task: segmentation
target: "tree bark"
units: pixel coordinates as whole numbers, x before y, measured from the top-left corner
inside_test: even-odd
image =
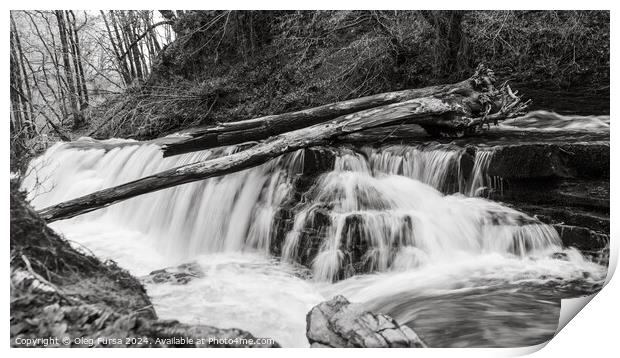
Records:
[[[120,53],[124,53],[124,43],[123,38],[119,29],[120,25],[116,15],[114,11],[110,10],[110,17],[114,31],[117,40],[117,44],[119,51],[119,61],[124,61],[125,65],[127,68],[129,75],[129,81],[127,84],[128,86],[136,76],[135,69],[133,65],[133,61],[131,57],[131,53],[130,52],[129,57],[126,62],[123,58],[120,57]]]
[[[69,22],[72,32],[69,37],[72,39],[72,46],[74,46],[74,59],[76,75],[79,79],[80,92],[82,93],[80,105],[80,108],[83,109],[89,106],[89,98],[83,66],[83,61],[81,52],[81,48],[79,38],[78,29],[76,26],[76,18],[73,10],[69,10],[67,15],[68,19],[70,18]]]
[[[78,59],[76,51],[76,46],[74,36],[73,37],[74,31],[73,24],[70,17],[69,11],[64,11],[64,15],[66,19],[66,26],[67,38],[73,66],[75,83],[77,96],[80,109],[82,108],[82,104],[84,100],[84,94],[82,88],[82,79],[78,70]]]
[[[240,144],[245,142],[261,140],[271,136],[319,123],[341,116],[367,109],[417,98],[446,95],[451,92],[464,92],[473,91],[472,78],[468,80],[453,84],[443,85],[385,93],[334,103],[300,111],[262,117],[254,119],[232,122],[222,123],[218,125],[198,130],[190,134],[193,138],[177,142],[163,147],[164,157],[177,155],[195,151],[230,145]]]
[[[127,46],[125,52],[119,56],[123,59],[129,54],[129,51],[133,49],[139,42],[141,40],[148,35],[154,36],[153,35],[153,29],[159,26],[164,25],[171,25],[172,23],[171,21],[165,20],[166,21],[161,21],[154,24],[148,26],[140,35],[136,36],[134,40]],[[159,44],[157,42],[156,45],[159,49]],[[157,49],[158,52],[160,50],[158,49]]]
[[[10,15],[11,25],[13,30],[16,49],[19,57],[19,64],[22,76],[21,79],[23,83],[25,91],[24,116],[26,120],[24,124],[27,129],[28,136],[33,137],[36,135],[36,121],[35,114],[32,102],[32,94],[29,76],[26,67],[28,60],[23,50],[19,34],[11,13]],[[32,73],[32,77],[35,77],[34,73]]]
[[[74,122],[73,124],[74,128],[79,128],[83,123],[82,115],[78,107],[77,93],[69,56],[69,48],[67,36],[67,30],[64,13],[60,10],[56,10],[55,13],[58,25],[58,27],[61,43],[62,55],[65,75],[70,104]]]
[[[60,69],[61,66],[58,57],[58,50],[56,44],[55,36],[49,19],[45,12],[41,11],[35,11],[45,22],[50,41],[49,47],[46,43],[48,42],[47,38],[40,33],[36,25],[36,22],[31,18],[33,24],[41,42],[45,48],[50,57],[55,74],[55,84],[58,90],[54,92],[52,85],[49,84],[47,75],[45,76],[46,80],[46,84],[52,93],[59,93],[55,96],[57,101],[62,115],[60,122],[61,125],[64,125],[64,121],[69,115],[66,104],[66,89],[67,83],[61,74]],[[45,72],[46,72],[44,64],[41,68]],[[55,14],[50,11],[51,16]]]
[[[144,78],[141,62],[138,49],[134,45],[134,47],[130,49],[129,46],[132,41],[134,35],[131,27],[130,18],[127,17],[132,15],[131,10],[126,13],[122,11],[118,11],[119,25],[123,37],[125,49],[128,53],[128,60],[132,63],[132,67],[135,71],[135,78],[142,79]]]
[[[126,61],[121,57],[121,53],[116,42],[109,25],[105,12],[102,10],[100,10],[108,35],[111,44],[115,55],[118,68],[119,72],[122,76],[125,84],[127,86],[130,84],[131,80],[130,74],[127,65]]]
[[[10,35],[10,85],[11,119],[12,129],[17,133],[23,135],[22,131],[24,126],[24,122],[23,118],[24,116],[22,104],[23,100],[20,96],[21,90],[21,77],[19,63],[19,59],[16,48],[15,41],[15,34],[11,30]]]

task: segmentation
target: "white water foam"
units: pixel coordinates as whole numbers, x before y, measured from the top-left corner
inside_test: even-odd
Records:
[[[553,112],[540,110],[531,112],[523,116],[504,121],[497,128],[504,130],[535,131],[549,131],[554,132],[558,131],[601,132],[609,131],[610,127],[610,119],[609,115],[586,116],[576,115],[563,115]]]
[[[563,251],[556,231],[521,213],[485,199],[468,196],[487,184],[485,166],[492,154],[477,155],[471,176],[481,184],[464,184],[459,189],[463,194],[446,195],[440,192],[455,170],[460,171],[460,151],[442,147],[391,147],[384,149],[368,149],[361,153],[344,152],[336,158],[335,169],[320,176],[312,189],[295,210],[291,229],[285,236],[282,251],[283,258],[295,262],[303,231],[315,216],[317,207],[327,208],[330,221],[312,266],[314,281],[298,278],[295,266],[275,261],[268,255],[275,233],[274,221],[278,210],[287,198],[303,168],[304,152],[300,151],[252,169],[140,196],[82,216],[51,224],[68,238],[84,245],[101,257],[113,259],[136,275],[143,275],[153,270],[190,261],[198,261],[207,276],[184,285],[150,284],[147,288],[161,317],[245,329],[260,337],[270,336],[287,346],[305,346],[305,315],[312,306],[336,293],[342,293],[359,302],[383,302],[404,292],[422,293],[437,289],[448,291],[463,287],[464,280],[480,288],[480,281],[548,280],[545,275],[567,280],[587,272],[594,280],[604,274],[604,268],[585,261],[579,253],[570,251],[567,261],[548,258],[554,252]],[[34,161],[23,184],[37,209],[177,166],[203,160],[231,152],[234,148],[162,158],[159,147],[113,140],[91,149],[59,143]],[[380,272],[375,274],[357,275],[335,284],[330,283],[340,273],[346,245],[357,243],[364,243],[368,271]],[[355,234],[350,229],[353,216],[361,227]]]

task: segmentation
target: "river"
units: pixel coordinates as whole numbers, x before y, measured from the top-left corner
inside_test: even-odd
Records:
[[[609,116],[561,116],[551,112],[537,111],[492,129],[479,143],[472,168],[462,167],[461,158],[466,149],[457,142],[392,144],[337,149],[332,168],[312,177],[311,183],[300,183],[300,176],[307,172],[305,151],[298,151],[252,169],[144,195],[76,218],[51,224],[76,246],[116,262],[138,277],[156,270],[194,261],[203,275],[185,284],[144,282],[160,318],[244,329],[259,337],[273,337],[283,346],[306,347],[305,314],[316,304],[339,294],[409,325],[432,347],[505,347],[535,345],[551,338],[557,326],[561,299],[598,291],[607,273],[607,266],[587,260],[577,249],[564,247],[555,229],[517,210],[482,197],[487,188],[502,185],[486,174],[494,143],[508,139],[532,141],[534,131],[541,139],[609,140]],[[57,144],[31,163],[24,185],[35,208],[41,208],[170,168],[231,153],[235,148],[199,152],[163,159],[158,145],[111,138],[103,142],[106,148]],[[95,143],[93,139],[80,139],[85,143]],[[289,225],[280,225],[285,215]]]

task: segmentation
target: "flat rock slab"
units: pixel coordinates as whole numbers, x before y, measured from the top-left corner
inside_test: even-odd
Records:
[[[505,178],[525,179],[542,178],[608,178],[610,171],[610,151],[609,142],[602,141],[590,143],[556,143],[522,144],[497,147],[490,162],[488,175]]]

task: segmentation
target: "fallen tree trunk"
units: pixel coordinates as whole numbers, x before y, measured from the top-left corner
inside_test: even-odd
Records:
[[[340,136],[344,136],[367,129],[403,123],[414,123],[423,127],[446,128],[457,131],[463,131],[481,126],[486,123],[510,117],[524,109],[524,104],[506,86],[498,91],[491,87],[483,92],[471,91],[465,93],[455,92],[439,97],[424,97],[370,109],[339,117],[327,122],[288,132],[272,137],[256,145],[228,156],[182,166],[114,187],[106,189],[43,209],[38,213],[48,222],[69,218],[95,210],[129,198],[179,185],[239,171],[265,163],[271,159],[296,150],[313,146],[329,144]],[[491,114],[493,107],[498,109]]]
[[[196,151],[262,140],[272,136],[324,122],[345,115],[368,109],[418,98],[448,96],[452,93],[470,94],[478,84],[487,84],[492,81],[492,73],[482,66],[471,78],[464,81],[452,84],[440,85],[379,94],[325,105],[300,111],[268,116],[247,120],[233,122],[221,123],[215,126],[197,130],[191,133],[192,138],[173,143],[162,147],[164,157],[172,156]]]

